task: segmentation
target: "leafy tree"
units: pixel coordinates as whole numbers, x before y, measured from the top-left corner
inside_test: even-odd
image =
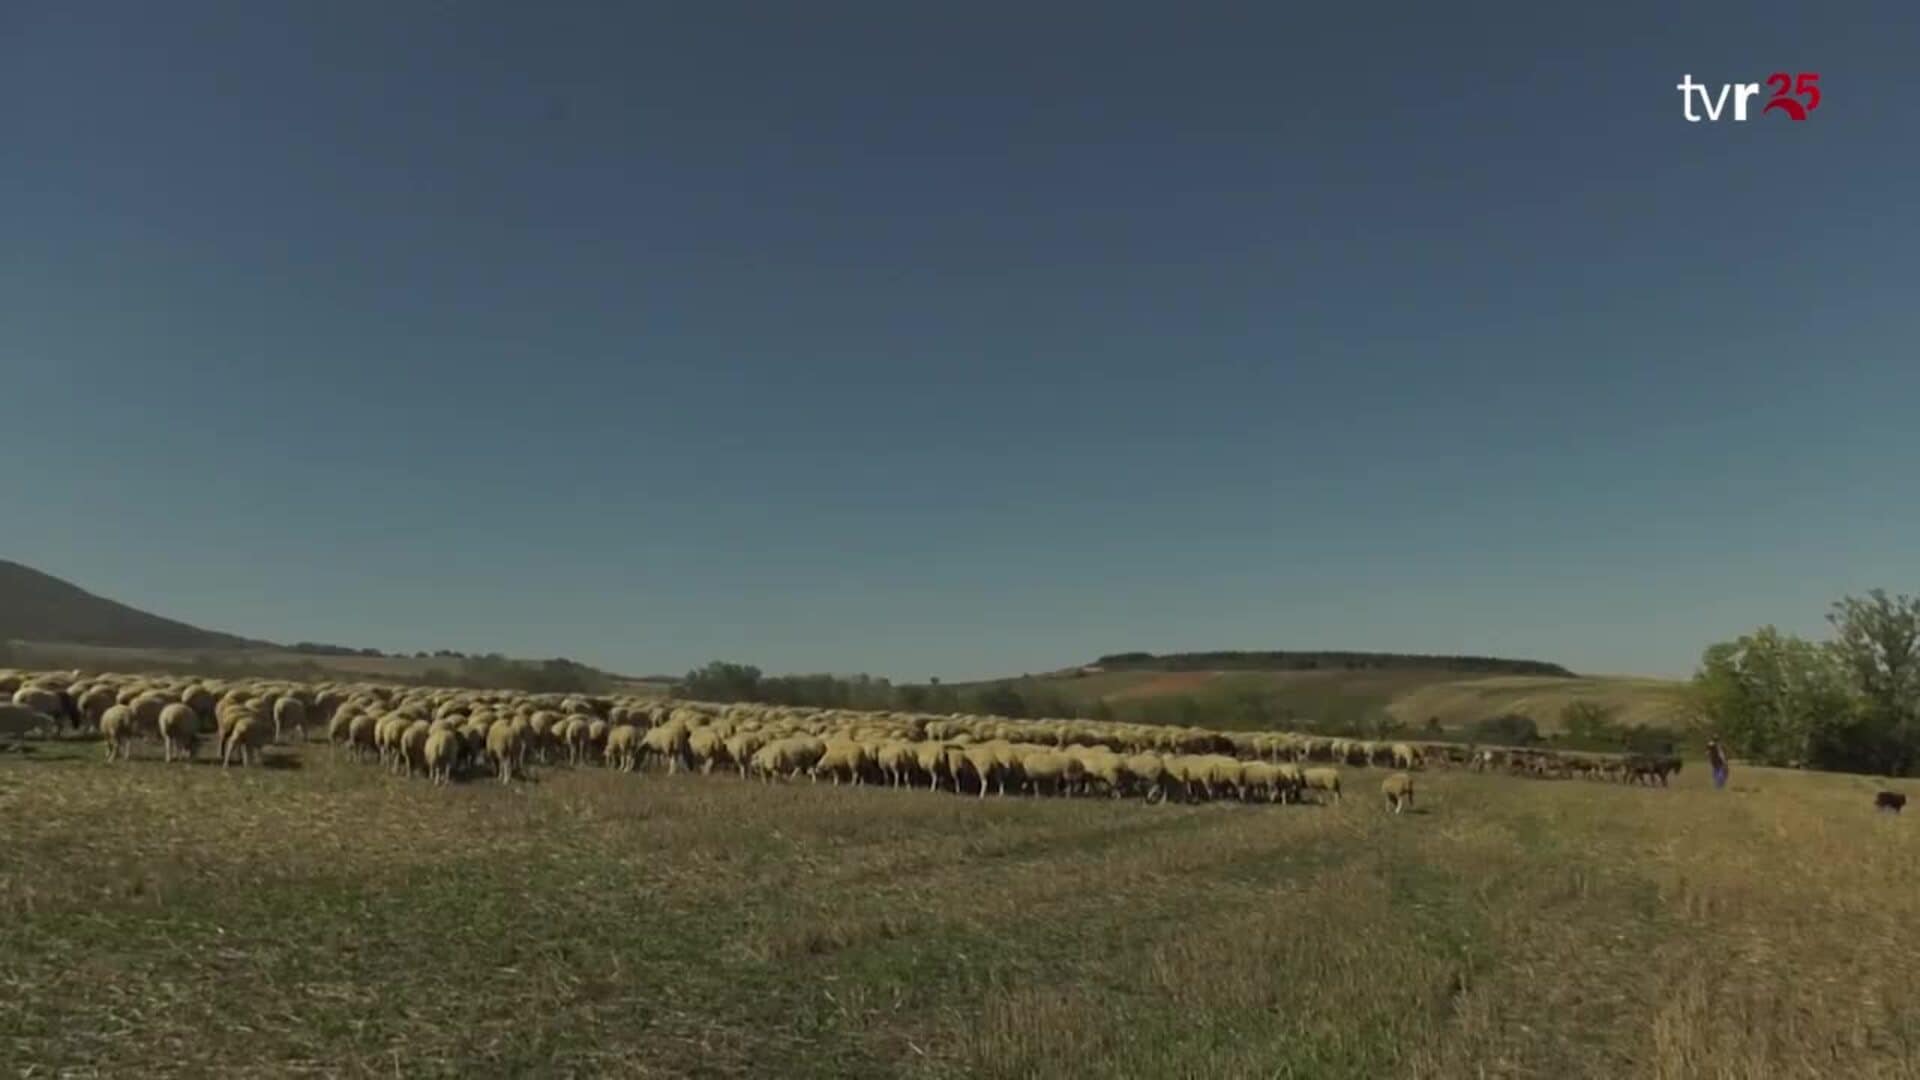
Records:
[[[702,668],[688,673],[679,689],[681,696],[696,700],[731,702],[761,700],[761,670],[751,665],[719,661],[713,661]]]
[[[1845,670],[1835,649],[1782,633],[1770,625],[1734,641],[1708,647],[1690,689],[1690,710],[1701,733],[1717,736],[1736,754],[1771,766],[1803,762],[1836,765],[1833,733],[1850,725],[1852,710]]]
[[[1836,633],[1831,650],[1849,680],[1855,708],[1843,725],[1822,732],[1818,744],[1823,753],[1830,753],[1836,744],[1853,743],[1852,763],[1900,775],[1910,771],[1920,750],[1920,601],[1906,594],[1891,598],[1884,590],[1874,589],[1864,598],[1846,597],[1834,604],[1828,618]],[[1844,731],[1846,739],[1835,739]]]
[[[1542,741],[1537,724],[1532,718],[1520,713],[1506,713],[1476,722],[1473,726],[1474,737],[1479,741],[1500,745],[1517,746],[1527,746]]]
[[[1568,739],[1577,744],[1592,746],[1610,744],[1618,738],[1618,731],[1613,720],[1616,709],[1593,701],[1579,700],[1570,703],[1563,707],[1560,714],[1561,725]]]
[[[1023,718],[1028,715],[1027,702],[1013,686],[1007,683],[996,683],[975,694],[973,701],[974,708],[981,713],[1017,718]]]

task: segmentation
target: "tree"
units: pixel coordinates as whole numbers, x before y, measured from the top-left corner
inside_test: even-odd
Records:
[[[1619,734],[1612,720],[1616,709],[1586,699],[1567,703],[1560,712],[1560,723],[1568,738],[1576,743],[1589,746],[1612,743]]]
[[[1478,721],[1472,726],[1476,740],[1499,745],[1526,746],[1542,741],[1536,723],[1531,717],[1518,713],[1508,713]]]
[[[1027,702],[1014,687],[1006,683],[996,683],[978,692],[973,703],[976,711],[986,714],[1016,718],[1024,718],[1028,713]]]
[[[1920,755],[1920,601],[1904,594],[1893,598],[1877,588],[1863,598],[1848,596],[1835,603],[1827,618],[1837,634],[1831,648],[1851,687],[1854,709],[1843,730],[1854,747],[1855,764],[1895,774],[1908,773]],[[1841,731],[1824,732],[1823,747],[1830,745]]]
[[[1717,737],[1736,754],[1764,764],[1816,763],[1828,767],[1849,767],[1832,736],[1850,726],[1852,710],[1846,674],[1835,649],[1782,633],[1770,625],[1732,642],[1717,643],[1706,650],[1690,687],[1689,708],[1700,734]]]
[[[681,686],[681,694],[689,699],[732,702],[739,701],[756,701],[761,699],[761,670],[751,665],[719,661],[713,661],[702,668],[688,673]]]

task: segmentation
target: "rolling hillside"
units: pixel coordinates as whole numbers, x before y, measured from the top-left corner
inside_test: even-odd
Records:
[[[96,595],[66,581],[12,561],[0,560],[0,641],[15,640],[124,648],[219,650],[272,646],[230,634],[211,631],[146,612]]]
[[[1287,713],[1320,721],[1349,722],[1388,718],[1416,727],[1435,717],[1443,728],[1460,729],[1493,716],[1516,712],[1532,717],[1544,733],[1559,730],[1561,709],[1576,701],[1588,701],[1612,710],[1614,721],[1634,726],[1669,726],[1680,719],[1681,681],[1623,676],[1499,675],[1448,670],[1383,667],[1353,670],[1138,670],[1054,673],[1003,680],[1021,693],[1048,696],[1077,706],[1105,702],[1117,718],[1166,720],[1188,701],[1218,724],[1237,699],[1262,698]],[[960,692],[992,684],[956,684]]]

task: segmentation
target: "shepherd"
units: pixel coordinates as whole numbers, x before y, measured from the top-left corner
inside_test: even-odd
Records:
[[[1719,790],[1725,787],[1729,771],[1726,755],[1718,739],[1709,739],[1707,746],[1707,758],[1711,769],[1714,787]]]

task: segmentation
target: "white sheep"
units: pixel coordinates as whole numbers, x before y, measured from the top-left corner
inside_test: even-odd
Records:
[[[198,743],[199,735],[199,717],[189,706],[176,702],[165,706],[159,714],[157,722],[158,732],[163,744],[164,761],[173,762],[176,751],[180,753],[184,760],[191,761]]]

